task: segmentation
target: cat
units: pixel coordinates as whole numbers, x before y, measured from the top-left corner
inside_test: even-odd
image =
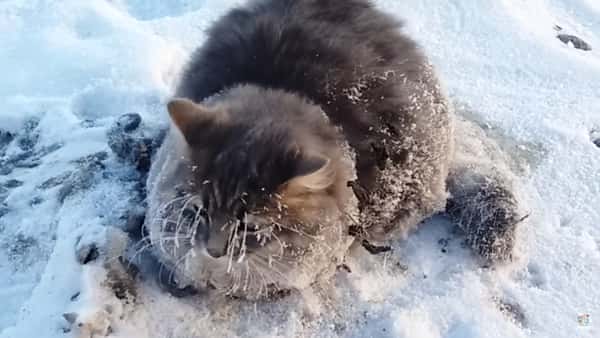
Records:
[[[148,208],[145,224],[156,258],[176,276],[177,284],[217,290],[228,295],[250,299],[271,297],[289,290],[303,290],[319,279],[329,278],[344,258],[351,244],[357,241],[375,253],[392,240],[404,237],[426,218],[445,210],[467,234],[467,242],[484,261],[494,263],[510,261],[514,243],[514,235],[520,219],[518,202],[511,190],[510,181],[494,170],[478,170],[477,165],[459,165],[455,159],[455,115],[431,64],[416,43],[401,30],[401,23],[365,0],[256,0],[230,11],[213,25],[204,44],[194,52],[167,107],[172,125],[152,164],[148,178]]]

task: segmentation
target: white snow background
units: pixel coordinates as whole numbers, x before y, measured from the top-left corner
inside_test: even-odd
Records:
[[[452,226],[440,217],[426,223],[405,241],[397,242],[394,253],[407,269],[399,272],[374,259],[357,264],[355,271],[339,278],[339,303],[335,311],[309,321],[292,298],[273,304],[248,304],[232,300],[223,304],[200,296],[183,300],[170,297],[149,282],[140,287],[140,303],[133,308],[110,309],[121,317],[112,323],[114,337],[308,337],[312,336],[450,338],[501,337],[600,337],[600,150],[592,141],[600,136],[600,7],[598,0],[378,0],[377,6],[405,20],[407,30],[422,46],[432,60],[458,109],[469,112],[528,166],[521,173],[521,190],[527,192],[529,218],[523,231],[521,260],[501,269],[482,269],[468,250],[461,247],[461,238],[452,234]],[[34,159],[0,176],[0,186],[14,179],[10,188],[1,188],[0,219],[0,338],[47,338],[77,336],[77,330],[68,332],[62,313],[74,311],[96,315],[94,306],[115,302],[98,284],[104,272],[99,267],[78,265],[73,251],[78,236],[102,236],[102,231],[124,213],[133,183],[121,180],[132,170],[110,154],[101,177],[92,177],[93,185],[58,201],[60,185],[44,189],[39,185],[78,168],[75,160],[107,149],[106,130],[124,113],[141,113],[146,126],[163,127],[167,122],[164,105],[189,54],[204,40],[204,31],[220,14],[241,1],[225,0],[1,0],[0,9],[0,129],[17,135],[3,156],[16,156],[29,150]],[[555,24],[587,41],[594,49],[586,53],[556,39]],[[577,322],[581,314],[589,314],[591,322],[586,326]]]

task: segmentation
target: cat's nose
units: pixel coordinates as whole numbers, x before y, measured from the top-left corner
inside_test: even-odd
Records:
[[[225,245],[221,245],[215,246],[207,245],[206,248],[208,255],[214,258],[219,258],[225,256],[227,252],[227,249]]]
[[[213,226],[211,225],[208,230],[207,236],[205,238],[205,245],[206,251],[211,257],[215,258],[219,258],[225,256],[228,248],[227,245],[229,237],[229,232],[225,231],[219,226]]]
[[[214,238],[214,234],[211,239],[211,234],[207,231],[196,231],[196,238],[201,241],[207,254],[211,257],[215,258],[219,258],[225,256],[227,251],[226,241],[219,240],[218,238]]]

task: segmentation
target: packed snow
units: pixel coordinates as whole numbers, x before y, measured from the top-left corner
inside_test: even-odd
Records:
[[[393,254],[383,257],[350,257],[348,264],[352,272],[340,271],[334,280],[337,295],[309,312],[295,295],[273,303],[248,303],[202,295],[181,299],[173,298],[147,279],[139,284],[136,304],[121,302],[102,284],[107,271],[97,264],[79,265],[74,247],[113,236],[108,227],[122,222],[131,206],[137,178],[134,168],[118,160],[107,146],[107,131],[122,114],[139,113],[145,130],[159,130],[168,124],[164,106],[189,55],[205,39],[205,29],[226,10],[243,1],[225,0],[61,0],[0,0],[0,180],[0,338],[68,337],[232,337],[402,337],[437,338],[514,337],[600,337],[600,4],[595,0],[501,0],[497,1],[379,0],[377,6],[405,20],[405,30],[418,41],[434,64],[459,113],[476,120],[518,163],[516,170],[529,214],[520,235],[519,258],[513,264],[495,269],[481,266],[446,219],[436,216],[404,241],[395,242]],[[557,39],[559,33],[575,35],[593,47],[589,52]]]

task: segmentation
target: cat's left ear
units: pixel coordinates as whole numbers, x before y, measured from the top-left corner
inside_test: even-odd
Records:
[[[229,121],[229,116],[225,110],[205,106],[184,98],[175,98],[166,105],[173,124],[179,129],[189,144],[199,144],[207,141],[207,136],[213,134],[218,130],[224,129]]]
[[[334,166],[329,158],[318,156],[312,156],[307,158],[302,159],[297,170],[296,176],[287,181],[283,186],[282,193],[289,195],[296,195],[311,192],[317,192],[325,190],[332,186],[335,183],[336,173]]]

